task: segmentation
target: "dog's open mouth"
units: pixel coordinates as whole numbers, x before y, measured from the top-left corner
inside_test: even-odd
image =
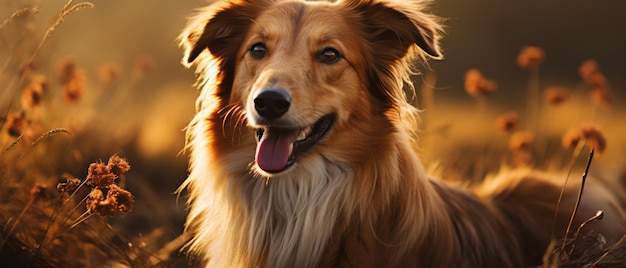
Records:
[[[288,128],[267,126],[267,127],[257,129],[257,145],[255,159],[258,167],[262,170],[269,173],[278,173],[286,170],[294,164],[299,155],[306,152],[321,140],[332,126],[335,120],[334,113],[324,116],[311,126],[300,128]]]

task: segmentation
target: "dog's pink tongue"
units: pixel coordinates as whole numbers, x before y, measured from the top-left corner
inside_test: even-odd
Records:
[[[266,171],[279,171],[283,169],[287,166],[291,145],[296,141],[299,131],[295,130],[275,129],[269,128],[264,132],[263,136],[257,145],[256,156],[256,162],[259,168]]]

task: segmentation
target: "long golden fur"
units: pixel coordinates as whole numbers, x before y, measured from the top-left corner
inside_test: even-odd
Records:
[[[182,187],[190,192],[186,230],[192,238],[188,248],[211,267],[515,267],[538,264],[551,236],[551,228],[563,177],[549,175],[530,170],[518,170],[490,179],[472,189],[450,185],[426,174],[415,150],[416,111],[406,100],[403,87],[411,87],[409,77],[413,63],[428,58],[442,58],[438,43],[442,32],[440,19],[426,12],[426,0],[343,0],[332,2],[257,0],[228,0],[215,3],[198,11],[181,35],[181,43],[185,50],[184,65],[196,65],[201,91],[197,103],[197,113],[187,128],[190,174]],[[605,210],[607,217],[598,226],[608,238],[624,233],[622,201],[600,185],[587,187],[579,214],[587,217],[599,209]],[[575,194],[567,194],[558,213],[556,230],[563,230],[575,200]],[[574,193],[578,187],[567,187],[568,193]]]

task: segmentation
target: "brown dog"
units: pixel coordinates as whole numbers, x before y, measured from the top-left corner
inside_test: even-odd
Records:
[[[334,2],[279,1],[275,0],[230,0],[216,3],[201,10],[189,22],[181,37],[185,53],[184,64],[196,66],[201,90],[197,103],[197,114],[187,128],[188,148],[191,153],[190,176],[181,187],[190,191],[187,231],[193,237],[189,247],[210,266],[219,267],[513,267],[538,264],[551,238],[550,234],[561,186],[543,174],[527,170],[511,172],[503,178],[491,179],[472,191],[427,176],[415,150],[416,109],[406,102],[403,86],[410,85],[411,66],[416,60],[442,57],[438,43],[442,30],[438,18],[425,12],[425,0],[345,0]],[[604,208],[607,216],[602,222],[607,237],[617,236],[625,231],[623,212],[610,192],[599,186],[588,186],[579,214],[587,217]],[[577,187],[571,186],[557,214],[560,231],[571,214]]]

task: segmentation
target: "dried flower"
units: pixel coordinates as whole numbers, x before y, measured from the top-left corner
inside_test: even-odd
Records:
[[[26,87],[22,93],[21,100],[22,105],[24,108],[33,109],[38,107],[41,103],[45,92],[47,88],[47,79],[43,76],[38,76]]]
[[[65,182],[61,182],[57,184],[57,189],[63,193],[71,193],[75,191],[81,183],[81,180],[77,178],[67,175],[63,174],[63,178],[65,178]]]
[[[118,210],[123,213],[131,212],[134,202],[134,196],[128,191],[123,189],[114,183],[118,176],[122,175],[130,169],[129,163],[124,159],[116,155],[110,157],[107,165],[101,162],[93,163],[89,166],[89,172],[86,181],[87,184],[94,187],[88,196],[86,203],[89,213],[104,216],[111,216]],[[106,199],[104,195],[103,189],[107,190]]]
[[[35,184],[31,189],[30,194],[31,200],[49,200],[55,197],[53,193],[48,186],[41,184]]]
[[[562,144],[563,148],[568,149],[575,147],[582,138],[582,137],[581,133],[579,129],[570,129],[570,130],[566,132],[564,136],[562,138]]]
[[[492,80],[486,79],[479,70],[473,68],[467,71],[465,75],[465,87],[466,91],[470,96],[477,97],[482,95],[486,95],[494,92],[497,88],[497,83]]]
[[[92,187],[105,188],[114,183],[117,176],[111,172],[110,168],[106,165],[102,163],[91,163],[88,169],[88,174],[86,180],[88,185]]]
[[[523,48],[522,48],[518,56],[517,61],[519,66],[523,68],[533,68],[538,66],[544,61],[545,57],[544,50],[538,47],[532,46],[528,46]]]
[[[608,81],[604,75],[600,72],[594,72],[596,73],[589,74],[584,80],[587,85],[591,88],[608,88]]]
[[[76,70],[72,76],[67,79],[69,79],[65,85],[63,91],[63,96],[66,103],[74,103],[78,101],[83,95],[86,88],[87,83],[87,79],[85,75],[82,70]]]
[[[590,122],[586,122],[581,124],[579,128],[570,130],[563,136],[562,140],[562,144],[565,149],[569,149],[573,147],[577,144],[582,140],[584,140],[598,153],[603,153],[606,148],[607,143],[606,138],[604,134],[601,130],[596,124]]]
[[[57,64],[57,77],[60,84],[64,85],[68,83],[74,76],[76,72],[77,68],[76,60],[74,56],[68,56],[63,59]]]
[[[608,106],[611,104],[611,100],[608,89],[604,87],[596,87],[591,90],[591,98],[593,102],[599,105],[604,106]]]
[[[515,128],[516,128],[518,124],[519,118],[518,114],[515,112],[509,112],[507,113],[502,115],[497,118],[496,121],[497,128],[501,131],[507,133],[512,133]]]
[[[134,198],[130,192],[121,188],[113,183],[109,188],[105,199],[102,189],[94,188],[87,197],[86,203],[89,213],[99,215],[105,217],[114,215],[117,210],[123,213],[127,213],[131,211],[134,203]]]
[[[60,61],[57,67],[57,74],[59,82],[63,85],[63,98],[66,103],[74,103],[78,101],[83,95],[87,85],[87,78],[83,71],[78,69],[75,58],[70,56]]]
[[[550,87],[545,90],[544,95],[547,102],[553,105],[559,105],[565,102],[569,97],[569,92],[566,88],[562,87]]]
[[[134,203],[134,197],[129,191],[125,190],[114,184],[113,183],[110,187],[107,195],[107,199],[111,199],[115,201],[118,210],[123,213],[127,213],[131,211]]]
[[[608,80],[605,76],[599,69],[597,62],[593,60],[587,60],[579,67],[579,71],[580,75],[589,88],[591,88],[591,98],[594,103],[604,106],[610,105],[609,86]]]
[[[102,64],[99,68],[98,74],[100,81],[106,84],[109,84],[117,82],[121,78],[122,74],[121,68],[119,64],[113,63],[104,63],[106,64]]]
[[[135,61],[133,70],[134,76],[140,78],[142,77],[154,69],[155,65],[155,60],[150,56],[146,55],[142,55],[142,56],[137,57]]]
[[[594,103],[604,106],[610,105],[609,86],[608,80],[605,76],[599,69],[597,62],[593,60],[586,60],[579,68],[579,72],[581,77],[591,90],[591,98]]]
[[[22,111],[23,112],[14,112],[7,115],[5,124],[6,132],[10,137],[16,138],[24,134],[28,131],[28,127],[30,123],[26,118],[26,114]]]
[[[117,208],[117,204],[115,199],[111,198],[106,198],[105,200],[102,190],[98,189],[99,188],[94,188],[87,197],[86,202],[87,209],[90,214],[100,215],[104,217],[114,215]]]
[[[589,59],[591,60],[587,60],[580,65],[579,69],[579,73],[581,77],[584,80],[586,80],[591,76],[595,74],[600,72],[599,69],[598,65],[596,61]]]
[[[531,150],[531,146],[533,141],[533,135],[531,132],[527,131],[518,131],[520,132],[513,133],[509,141],[509,148],[514,151],[525,151],[527,152]]]
[[[607,143],[606,138],[604,134],[601,130],[596,124],[589,122],[581,124],[580,130],[582,136],[597,153],[603,153],[606,148]]]
[[[107,166],[110,170],[110,172],[120,177],[130,170],[130,165],[127,160],[116,155],[114,155],[109,158]]]

